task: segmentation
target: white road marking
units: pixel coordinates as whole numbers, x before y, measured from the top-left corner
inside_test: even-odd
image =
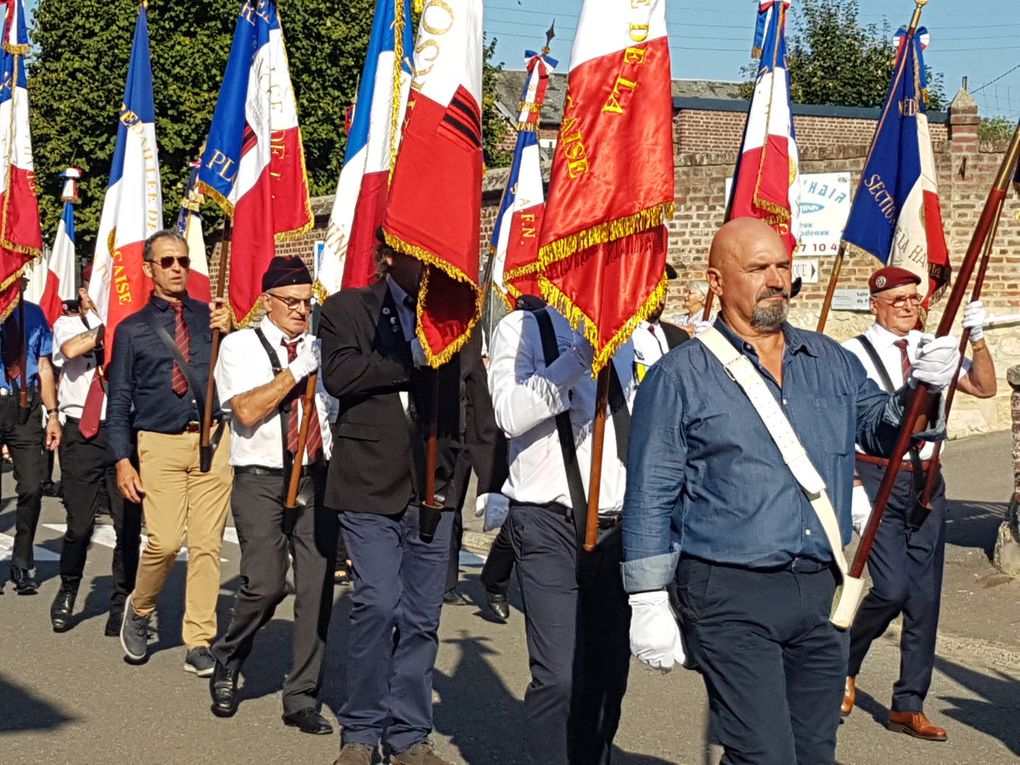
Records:
[[[14,542],[14,537],[6,534],[0,534],[0,563],[7,563],[11,561]],[[33,549],[33,554],[36,561],[59,561],[59,554],[52,551],[46,548],[36,545]]]
[[[91,542],[111,549],[115,547],[116,538],[114,527],[110,525],[95,525]],[[63,535],[66,531],[66,524],[43,524],[44,527]],[[231,526],[225,530],[224,539],[237,544],[236,532]],[[176,559],[183,562],[188,560],[188,548],[183,546]],[[147,542],[147,536],[143,534],[140,539],[142,548]],[[221,557],[221,561],[225,562],[229,559]],[[60,559],[58,554],[55,559]]]

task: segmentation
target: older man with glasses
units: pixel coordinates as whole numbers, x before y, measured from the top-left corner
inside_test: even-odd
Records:
[[[940,471],[940,464],[931,462],[933,444],[922,440],[913,447],[901,465],[894,489],[877,533],[868,566],[872,584],[852,628],[848,675],[841,712],[849,716],[855,703],[856,679],[871,643],[885,632],[891,621],[902,612],[904,620],[900,642],[901,654],[900,675],[894,686],[887,727],[923,740],[945,741],[946,731],[930,722],[922,710],[932,676],[943,569],[946,514],[945,484],[939,473],[927,508],[919,505],[929,471]],[[843,344],[861,361],[869,377],[889,392],[906,384],[920,355],[924,355],[919,319],[923,295],[918,292],[921,276],[900,267],[886,267],[875,272],[869,280],[871,310],[877,320],[867,331]],[[960,391],[982,399],[996,395],[995,367],[983,336],[985,311],[977,300],[966,306],[962,326],[970,331],[972,358],[965,361],[958,385]],[[858,446],[857,469],[861,484],[854,488],[855,517],[866,517],[888,465],[887,460],[863,453]]]
[[[220,583],[220,551],[230,498],[233,471],[229,463],[230,435],[217,401],[213,401],[214,455],[208,473],[200,470],[200,427],[209,373],[213,330],[229,331],[230,315],[220,299],[210,305],[190,298],[187,291],[190,262],[187,242],[175,232],[161,230],[145,241],[143,271],[152,280],[153,290],[149,303],[120,323],[116,331],[110,367],[106,429],[116,464],[118,488],[128,501],[142,503],[148,538],[141,556],[134,590],[127,600],[120,638],[128,663],[143,663],[147,656],[149,620],[186,536],[189,550],[182,640],[187,648],[184,669],[205,678],[213,673],[215,663],[208,648],[216,634],[216,608]],[[139,469],[130,460],[136,433]]]

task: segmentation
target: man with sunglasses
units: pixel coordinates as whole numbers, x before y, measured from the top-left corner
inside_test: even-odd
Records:
[[[333,728],[317,710],[327,633],[332,609],[334,561],[338,530],[337,515],[322,506],[326,467],[332,444],[328,426],[331,403],[320,383],[301,460],[302,466],[297,508],[286,509],[285,501],[297,452],[307,378],[319,369],[319,342],[307,332],[311,311],[312,277],[300,257],[275,257],[262,279],[264,319],[255,327],[241,330],[224,339],[214,374],[223,403],[230,408],[233,430],[230,460],[235,472],[230,504],[241,548],[241,586],[236,595],[229,627],[211,648],[217,664],[210,682],[213,715],[231,718],[237,710],[237,683],[239,670],[252,649],[257,632],[268,623],[285,594],[289,556],[293,559],[295,595],[291,669],[283,684],[284,723],[308,734],[330,734]]]
[[[870,644],[884,633],[892,620],[902,612],[904,618],[900,644],[901,653],[900,676],[895,684],[887,728],[925,740],[945,741],[946,731],[930,722],[922,710],[932,676],[944,560],[946,498],[943,478],[939,473],[928,509],[919,506],[929,470],[940,471],[940,465],[930,462],[934,445],[923,441],[914,446],[901,465],[892,494],[877,533],[868,566],[872,584],[852,628],[848,676],[841,710],[844,717],[852,712],[856,691],[856,679]],[[886,390],[895,390],[905,384],[916,361],[923,334],[917,329],[923,297],[918,291],[920,276],[904,268],[888,267],[876,271],[869,280],[871,310],[877,320],[865,333],[843,344],[860,359],[869,377]],[[982,332],[986,314],[979,300],[965,307],[962,328],[970,330],[971,360],[965,360],[958,384],[959,391],[981,398],[994,396],[997,388],[994,365]],[[868,512],[887,468],[887,461],[864,453],[857,447],[857,471],[861,484],[854,487],[854,505]]]
[[[153,281],[149,303],[117,325],[108,376],[107,435],[116,463],[118,489],[128,501],[142,503],[148,538],[140,559],[134,591],[127,600],[120,636],[127,662],[140,664],[146,661],[149,619],[187,536],[188,554],[183,636],[186,652],[184,669],[203,677],[212,675],[215,663],[208,649],[216,633],[216,608],[220,584],[220,549],[230,498],[233,471],[229,464],[230,434],[217,401],[213,400],[213,456],[208,473],[200,469],[200,428],[209,373],[213,330],[230,331],[230,313],[220,299],[209,305],[189,298],[187,290],[190,263],[187,242],[174,231],[159,231],[144,242],[143,273]],[[138,471],[131,462],[133,434],[137,434]]]

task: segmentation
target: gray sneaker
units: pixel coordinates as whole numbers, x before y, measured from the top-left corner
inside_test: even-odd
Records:
[[[371,765],[375,751],[375,747],[363,744],[355,743],[347,743],[342,746],[339,757],[334,763],[334,765]]]
[[[191,672],[195,674],[199,677],[209,677],[213,674],[215,667],[215,660],[207,647],[201,646],[187,651],[184,667],[185,671]]]
[[[147,656],[149,616],[138,615],[133,609],[133,592],[126,600],[124,611],[124,617],[120,632],[120,641],[125,654],[125,659],[130,663],[140,664],[146,660]]]

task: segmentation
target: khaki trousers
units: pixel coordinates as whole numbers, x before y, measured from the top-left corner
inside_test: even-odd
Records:
[[[185,604],[182,633],[183,641],[188,649],[210,645],[216,634],[216,608],[220,584],[220,549],[230,503],[233,471],[229,464],[230,432],[226,427],[207,474],[199,470],[199,434],[188,433],[173,435],[144,431],[138,432],[138,449],[141,479],[145,492],[143,507],[148,540],[141,556],[132,604],[138,615],[151,614],[186,537],[188,552]]]

